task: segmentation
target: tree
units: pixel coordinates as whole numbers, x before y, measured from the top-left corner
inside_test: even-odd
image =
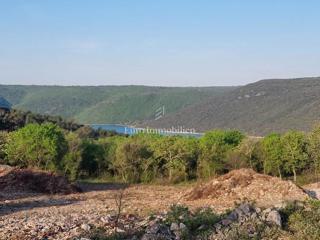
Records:
[[[221,130],[215,130],[206,133],[200,140],[200,152],[201,150],[200,157],[198,167],[198,177],[207,177],[214,176],[217,174],[224,172],[225,168],[225,164],[226,156],[227,152],[240,144],[244,136],[241,132],[234,130],[225,131]]]
[[[68,143],[68,151],[64,157],[63,160],[63,165],[64,173],[72,180],[76,180],[79,176],[81,170],[82,152],[82,144],[83,140],[75,133],[71,132],[66,135],[66,139]]]
[[[191,178],[195,177],[195,172],[193,171],[196,167],[197,163],[198,151],[198,143],[196,139],[189,138],[177,136],[168,136],[166,137],[161,137],[154,143],[152,147],[154,154],[155,161],[159,164],[157,165],[162,168],[162,170],[167,177],[169,182],[175,182],[184,181]]]
[[[92,140],[85,139],[82,143],[81,146],[81,160],[80,167],[81,175],[84,176],[97,176],[101,175],[101,173],[104,167],[104,151],[103,147],[99,144]]]
[[[320,165],[320,124],[319,124],[315,126],[309,135],[309,146],[308,151],[311,158],[313,162],[314,172],[315,170],[315,175],[317,176],[319,175]]]
[[[260,155],[259,153],[260,139],[256,138],[247,137],[235,148],[231,151],[228,152],[227,157],[227,161],[226,163],[228,170],[238,169],[241,168],[251,168],[257,171],[259,170],[260,166]]]
[[[5,147],[8,163],[25,167],[36,167],[48,170],[61,170],[61,161],[67,150],[67,143],[64,137],[62,130],[54,124],[50,123],[40,125],[38,124],[30,124],[16,131],[9,134],[7,143],[6,143]]]
[[[128,183],[137,183],[142,181],[142,176],[144,171],[143,164],[146,161],[152,156],[152,152],[149,151],[148,146],[141,142],[136,138],[132,137],[127,139],[119,144],[116,150],[116,158],[113,164],[114,171],[121,176],[122,180]]]
[[[280,134],[278,134],[274,133],[267,136],[262,140],[263,158],[263,165],[264,173],[270,174],[271,173],[277,172],[280,178],[282,178],[282,172],[284,167],[283,150],[283,141],[282,143],[281,138]]]
[[[283,146],[283,152],[284,166],[285,170],[289,172],[289,173],[293,173],[294,179],[294,181],[296,181],[297,173],[297,171],[303,170],[306,165],[308,164],[307,145],[307,141],[305,136],[304,133],[295,131],[290,131],[283,135],[281,139],[281,143]]]

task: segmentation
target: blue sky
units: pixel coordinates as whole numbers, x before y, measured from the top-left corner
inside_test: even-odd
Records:
[[[305,1],[297,0],[189,0],[75,0],[0,0],[0,84],[91,85],[132,85],[195,86],[240,85],[266,78],[279,78],[313,76],[320,76],[320,1],[312,0]]]

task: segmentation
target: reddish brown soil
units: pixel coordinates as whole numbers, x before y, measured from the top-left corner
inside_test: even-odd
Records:
[[[78,192],[79,189],[72,185],[68,181],[65,177],[57,175],[51,172],[47,172],[38,170],[24,169],[15,168],[7,166],[2,165],[0,168],[0,192],[15,193],[35,193],[58,194],[56,193],[64,194],[68,194]]]

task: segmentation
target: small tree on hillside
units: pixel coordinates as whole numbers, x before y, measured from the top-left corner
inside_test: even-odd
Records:
[[[315,170],[315,174],[318,178],[318,176],[320,169],[320,124],[318,124],[318,125],[314,127],[312,131],[309,135],[309,147],[308,151],[311,158],[313,162],[314,172]]]
[[[264,173],[267,174],[273,173],[277,172],[279,177],[282,178],[282,172],[284,167],[283,152],[283,144],[281,140],[281,136],[278,134],[273,133],[267,136],[262,140],[263,158],[263,165]]]
[[[283,147],[283,158],[285,162],[284,165],[285,170],[293,174],[294,178],[294,181],[296,181],[297,174],[298,173],[296,172],[301,170],[308,164],[307,145],[306,137],[305,137],[304,133],[295,131],[290,131],[285,134],[281,139],[281,140]]]
[[[81,170],[82,152],[82,144],[83,140],[76,133],[72,132],[71,132],[66,135],[66,139],[68,143],[68,151],[64,157],[63,160],[63,168],[66,175],[72,180],[76,180],[79,176]]]
[[[176,136],[171,136],[167,137],[162,137],[154,144],[152,148],[154,152],[154,157],[157,162],[163,162],[163,170],[168,178],[169,182],[175,182],[184,181],[190,178],[194,177],[195,173],[192,171],[196,168],[197,162],[197,157],[198,149],[197,140],[189,138]]]
[[[242,168],[249,168],[256,170],[254,171],[258,171],[260,166],[260,156],[257,154],[260,142],[261,141],[257,138],[246,137],[239,145],[233,150],[228,152],[227,156],[227,160],[226,164],[228,168],[228,170],[232,170]]]
[[[122,180],[129,183],[137,183],[142,181],[142,177],[144,170],[143,166],[144,162],[148,160],[152,154],[146,145],[140,142],[135,139],[130,138],[120,143],[116,150],[116,158],[113,163],[113,167],[116,173],[121,176]]]
[[[244,137],[244,136],[241,132],[234,130],[227,131],[219,130],[215,130],[206,133],[200,140],[200,157],[198,167],[198,177],[208,177],[213,176],[224,171],[225,167],[225,161],[227,152],[240,144]]]

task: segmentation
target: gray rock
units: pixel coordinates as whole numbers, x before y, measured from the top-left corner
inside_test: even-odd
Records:
[[[220,230],[221,229],[221,225],[218,223],[217,222],[214,226],[216,230]]]
[[[251,219],[255,219],[258,218],[258,214],[255,212],[253,213],[252,213],[250,217]]]
[[[106,216],[107,217],[101,217],[100,220],[104,223],[109,223],[110,222],[110,218]]]
[[[238,214],[234,211],[233,211],[227,216],[227,220],[228,219],[232,221],[236,221],[238,218]]]
[[[170,230],[173,231],[179,231],[180,229],[178,224],[176,223],[172,223],[170,227]]]
[[[155,225],[149,227],[146,231],[146,234],[143,235],[141,239],[142,240],[171,240],[175,239],[175,237],[170,230],[166,225],[157,224],[153,224]]]
[[[272,210],[271,212],[270,210],[270,214],[269,212],[266,219],[266,221],[277,225],[281,227],[282,226],[282,222],[280,213],[278,211],[274,210]]]
[[[255,212],[259,214],[260,212],[261,214],[261,209],[257,207],[255,208]]]
[[[228,219],[223,219],[222,221],[221,219],[221,223],[223,226],[227,226],[231,224],[232,222],[232,220]]]
[[[120,228],[116,228],[116,232],[119,233],[125,233],[125,230],[124,230]]]
[[[179,225],[179,229],[182,231],[186,230],[187,228],[187,227],[184,223],[180,223]]]
[[[238,207],[239,211],[240,209],[244,215],[248,215],[252,212],[252,208],[249,204],[245,203],[243,204],[242,204]]]
[[[84,223],[84,224],[81,225],[81,229],[86,230],[84,231],[89,231],[91,228],[89,225]]]

